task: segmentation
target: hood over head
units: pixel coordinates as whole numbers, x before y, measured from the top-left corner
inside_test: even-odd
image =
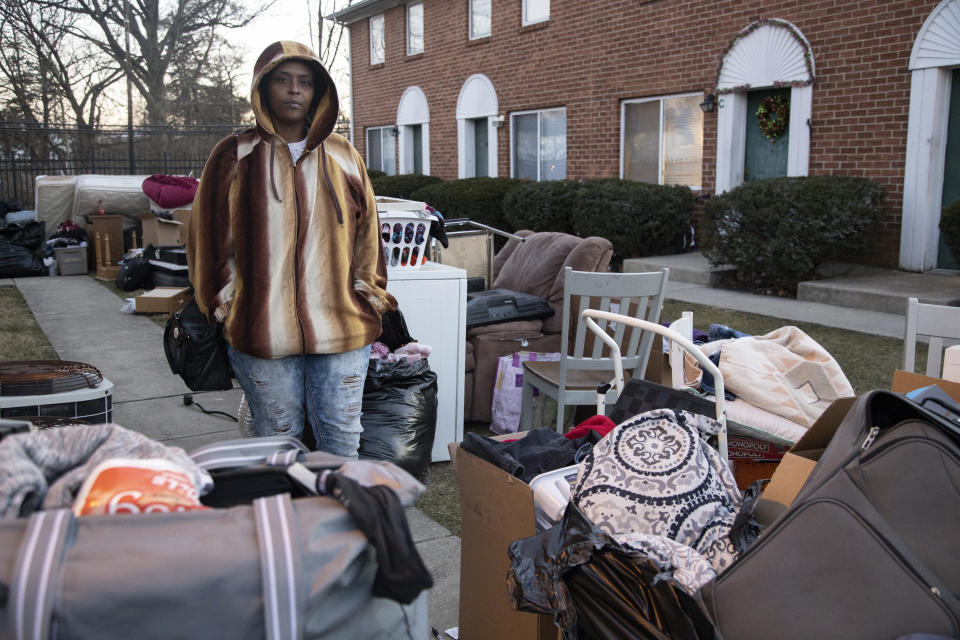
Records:
[[[331,77],[318,58],[308,46],[292,41],[278,41],[266,47],[255,63],[250,100],[259,128],[271,136],[275,136],[277,132],[266,104],[266,96],[261,95],[260,84],[268,73],[282,63],[291,60],[302,62],[313,68],[316,81],[316,90],[313,107],[308,115],[311,120],[308,124],[306,148],[310,150],[320,145],[333,131],[337,121],[339,112],[339,101],[336,87]]]

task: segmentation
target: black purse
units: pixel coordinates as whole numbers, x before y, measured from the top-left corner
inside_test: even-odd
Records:
[[[210,324],[192,296],[185,308],[170,315],[164,333],[164,352],[172,372],[180,376],[192,391],[221,391],[231,389],[233,376],[226,349],[222,323]]]

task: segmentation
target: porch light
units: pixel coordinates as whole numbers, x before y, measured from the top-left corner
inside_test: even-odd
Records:
[[[704,113],[708,113],[714,111],[716,104],[716,98],[713,93],[706,95],[704,101],[698,105]]]

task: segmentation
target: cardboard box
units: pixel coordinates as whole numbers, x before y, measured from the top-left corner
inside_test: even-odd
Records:
[[[87,247],[83,246],[78,246],[74,247],[54,247],[54,253],[60,275],[85,275],[87,272]]]
[[[760,498],[789,506],[797,495],[856,398],[850,397],[837,399],[830,405],[797,443],[783,457]]]
[[[464,640],[556,640],[560,634],[551,616],[516,611],[510,605],[507,594],[506,578],[510,565],[507,549],[514,540],[531,536],[536,533],[533,493],[528,484],[484,460],[461,449],[456,442],[448,445],[460,488],[462,512],[459,637]],[[501,440],[522,437],[522,433],[494,437]]]
[[[142,228],[142,243],[144,247],[151,245],[160,246],[181,246],[185,243],[186,235],[186,229],[184,223],[178,219],[168,220],[148,212],[140,216]]]
[[[931,377],[901,370],[896,370],[891,387],[892,391],[905,394],[916,389],[932,385],[937,385],[951,397],[958,402],[960,402],[960,383]]]
[[[191,295],[189,288],[171,287],[157,287],[153,289],[135,297],[135,313],[171,313],[181,310],[189,302]]]

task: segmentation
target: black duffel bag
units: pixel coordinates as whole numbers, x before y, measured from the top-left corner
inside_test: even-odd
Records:
[[[231,389],[233,375],[227,355],[222,323],[210,324],[197,305],[195,298],[191,298],[183,310],[174,313],[169,317],[164,334],[164,352],[172,372],[180,376],[192,391],[219,391]]]
[[[119,272],[116,279],[116,284],[118,288],[124,291],[133,291],[141,289],[149,289],[153,288],[152,277],[152,266],[147,258],[142,256],[138,256],[123,261]]]

